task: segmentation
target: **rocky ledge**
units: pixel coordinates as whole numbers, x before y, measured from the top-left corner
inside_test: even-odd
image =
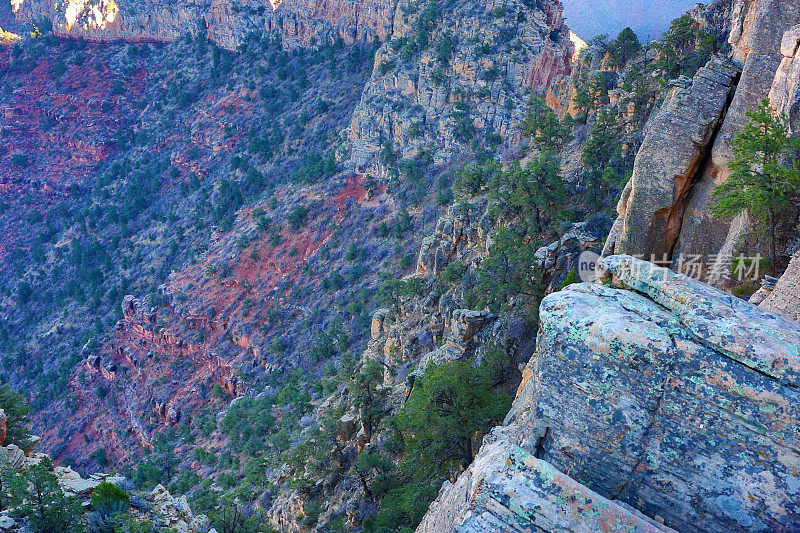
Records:
[[[541,324],[536,353],[524,372],[524,381],[505,423],[489,434],[471,467],[453,484],[446,484],[420,527],[420,531],[476,531],[499,524],[509,530],[648,531],[673,528],[683,531],[790,531],[800,520],[800,323],[770,313],[709,286],[628,256],[611,256],[601,262],[606,274],[602,284],[575,284],[542,300]]]

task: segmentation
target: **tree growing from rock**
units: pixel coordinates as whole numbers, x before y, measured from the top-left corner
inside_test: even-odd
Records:
[[[532,96],[528,103],[528,112],[521,125],[522,133],[529,138],[540,151],[547,152],[559,152],[565,144],[571,140],[570,128],[564,124],[540,96]]]
[[[712,215],[723,218],[734,216],[746,210],[765,224],[770,246],[769,254],[773,269],[778,256],[776,231],[777,217],[791,205],[791,199],[800,192],[800,169],[796,162],[790,164],[786,161],[790,150],[800,148],[800,140],[789,137],[787,119],[775,111],[767,99],[763,99],[757,108],[746,112],[749,121],[733,141],[734,159],[729,165],[731,172],[729,180],[717,186],[713,192],[714,202],[711,207]]]
[[[21,497],[25,490],[27,479],[8,464],[7,451],[0,455],[0,511],[13,508],[21,503]]]
[[[429,367],[421,381],[416,385],[398,418],[398,426],[403,434],[407,456],[412,460],[406,464],[414,470],[414,478],[420,481],[436,477],[453,477],[462,469],[469,465],[474,454],[473,439],[477,432],[485,432],[505,416],[510,404],[510,399],[505,393],[495,393],[483,368],[474,368],[470,362],[453,362]]]
[[[629,26],[621,31],[616,40],[612,41],[608,46],[609,65],[613,68],[620,68],[625,66],[627,62],[637,55],[641,51],[642,47],[640,42],[636,34]]]
[[[79,530],[81,526],[81,516],[84,511],[79,501],[63,494],[49,458],[45,458],[39,463],[30,467],[26,475],[27,489],[22,497],[24,503],[16,508],[13,513],[16,518],[27,517],[32,529],[39,533],[65,533]]]

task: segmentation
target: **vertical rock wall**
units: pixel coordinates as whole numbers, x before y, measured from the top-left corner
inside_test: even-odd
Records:
[[[691,86],[679,80],[685,86],[670,97],[649,127],[647,136],[636,159],[634,174],[618,205],[619,216],[606,249],[607,253],[628,253],[661,259],[664,253],[676,267],[679,257],[702,256],[705,261],[734,254],[742,236],[753,228],[745,215],[727,221],[714,218],[710,213],[713,187],[729,178],[728,163],[733,159],[732,140],[747,121],[745,111],[756,107],[760,100],[769,96],[778,110],[787,113],[796,133],[800,119],[800,64],[795,57],[800,39],[800,0],[736,0],[731,11],[731,25],[729,41],[732,46],[731,60],[741,69],[741,77],[714,81],[708,69],[719,72],[718,61],[713,61],[699,72]],[[721,97],[726,85],[733,89],[727,102]]]
[[[656,116],[649,124],[646,135],[635,162],[632,177],[621,198],[617,209],[619,216],[609,248],[613,247],[614,253],[653,254],[658,258],[671,254],[679,235],[686,205],[699,170],[722,121],[739,73],[735,65],[725,60],[713,59],[691,81],[685,78],[678,81]]]
[[[715,185],[725,181],[730,174],[727,165],[733,158],[732,140],[747,121],[745,112],[755,107],[761,99],[768,96],[781,61],[781,41],[785,31],[800,22],[800,3],[796,0],[737,0],[734,7],[731,34],[729,41],[733,47],[733,60],[742,64],[742,75],[719,133],[714,143],[709,164],[703,169],[692,191],[681,226],[681,231],[675,252],[688,255],[701,254],[708,257],[720,253],[732,253],[734,244],[742,234],[750,229],[748,225],[717,220],[710,215],[709,208],[712,202],[711,193]]]

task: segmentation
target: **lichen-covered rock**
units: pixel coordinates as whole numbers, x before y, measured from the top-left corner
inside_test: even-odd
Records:
[[[727,102],[739,70],[729,61],[715,58],[698,71],[693,80],[683,78],[677,82],[656,116],[649,124],[645,138],[635,160],[633,174],[617,206],[619,216],[613,249],[615,253],[639,254],[645,257],[662,256],[671,252],[679,236],[688,194],[716,129],[723,117]]]
[[[521,448],[510,444],[499,433],[486,436],[480,455],[453,485],[446,485],[439,500],[433,502],[426,517],[417,529],[417,533],[424,533],[508,531],[522,532],[527,531],[612,531],[621,533],[673,531],[618,502],[612,501],[598,494]]]
[[[424,523],[458,525],[466,518],[485,514],[509,516],[502,508],[525,509],[522,475],[473,476],[487,462],[497,465],[498,440],[510,451],[515,445],[605,498],[623,506],[627,505],[680,531],[788,531],[800,518],[800,325],[686,277],[627,256],[611,256],[602,262],[610,284],[575,284],[544,299],[540,311],[540,330],[536,353],[528,365],[527,377],[503,426],[495,429],[463,482],[445,488]],[[515,500],[478,496],[471,498],[473,487],[485,479],[497,479],[490,495],[511,494],[516,486]],[[534,502],[551,486],[536,483]],[[592,530],[592,522],[570,526],[574,529]]]

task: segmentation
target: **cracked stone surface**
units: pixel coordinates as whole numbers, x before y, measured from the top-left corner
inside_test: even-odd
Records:
[[[551,513],[538,499],[560,502],[558,513],[573,516],[573,504],[550,493],[554,485],[541,484],[532,473],[493,473],[492,468],[513,469],[497,451],[497,446],[518,447],[612,504],[635,510],[680,531],[787,531],[800,522],[800,325],[686,277],[625,255],[605,258],[606,284],[575,284],[542,300],[541,325],[536,353],[526,369],[527,378],[504,424],[491,433],[469,470],[444,490],[422,524],[446,522],[455,527],[487,514],[501,520],[533,506],[537,513]],[[569,527],[556,525],[551,529],[597,530],[597,524],[588,519]],[[527,498],[532,489],[539,496]]]

